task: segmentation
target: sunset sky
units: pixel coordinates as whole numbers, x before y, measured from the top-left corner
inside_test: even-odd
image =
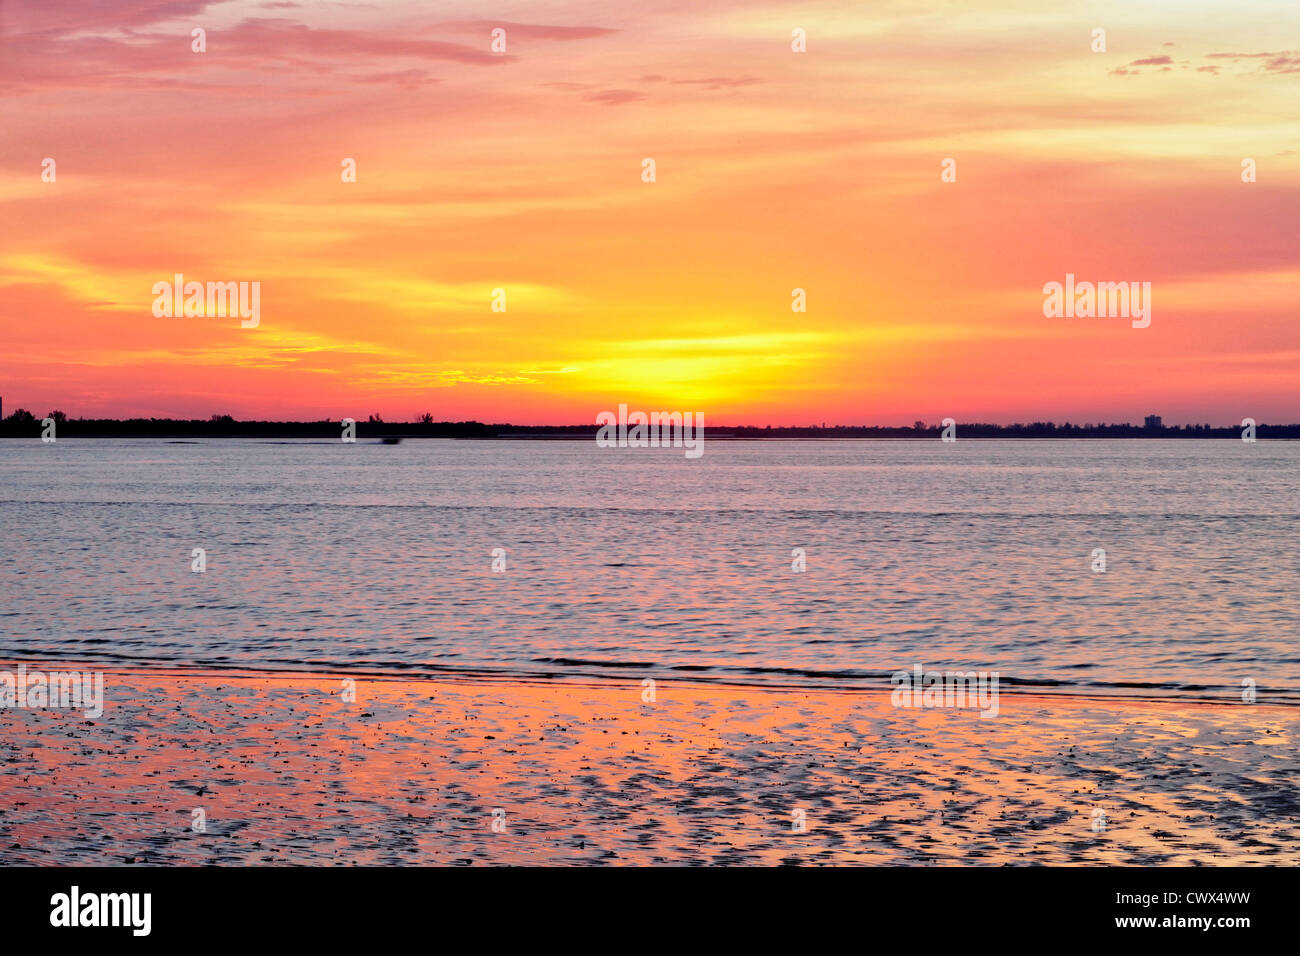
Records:
[[[924,421],[1133,420],[1158,412],[1169,422],[1300,422],[1300,6],[1293,0],[1115,0],[1084,4],[1029,0],[546,2],[220,2],[193,0],[0,0],[0,391],[5,407],[82,416],[309,418],[365,417],[578,423],[616,407],[700,411],[710,424],[905,423]],[[1151,282],[1152,326],[1134,330],[1127,318],[1044,318],[1042,286],[1072,273],[1080,280]],[[154,317],[152,286],[178,273],[195,280],[261,282],[261,325],[245,330],[236,317]],[[1242,183],[1242,159],[1256,160],[1258,182]],[[957,160],[957,182],[941,182],[941,161]],[[806,30],[807,53],[791,52],[793,29]],[[807,312],[791,311],[793,288],[806,289]],[[206,30],[206,53],[191,52],[193,28]],[[357,182],[341,181],[343,159],[356,159]],[[506,54],[490,50],[495,27],[506,30]],[[642,182],[643,158],[655,159],[657,182]],[[493,289],[506,290],[506,312],[491,311]],[[44,158],[56,160],[56,181],[41,181]],[[1094,28],[1105,29],[1106,52],[1092,52]]]

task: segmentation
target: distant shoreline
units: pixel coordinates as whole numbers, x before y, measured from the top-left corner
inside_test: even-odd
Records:
[[[56,438],[152,438],[178,440],[233,438],[339,440],[343,431],[339,421],[298,422],[147,419],[114,420],[68,419],[57,422]],[[1004,425],[959,422],[954,428],[957,439],[1087,439],[1091,438],[1176,439],[1242,439],[1242,426],[1183,425],[1151,427],[1124,423],[1091,426],[1041,423]],[[571,440],[594,441],[598,425],[543,425],[531,426],[470,422],[356,422],[356,439],[361,442],[388,439],[446,438],[488,440]],[[902,426],[705,426],[707,440],[940,440],[943,429],[938,424],[921,428]],[[8,419],[0,421],[0,438],[40,438],[43,431],[41,419],[19,421]],[[1262,440],[1300,440],[1300,424],[1274,425],[1257,424],[1256,437]]]

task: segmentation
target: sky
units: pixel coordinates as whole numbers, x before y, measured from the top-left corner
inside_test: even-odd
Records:
[[[696,411],[715,424],[898,424],[924,421],[1136,421],[1153,412],[1168,422],[1300,422],[1300,7],[1293,0],[1066,2],[1027,0],[543,2],[217,2],[197,0],[0,0],[0,393],[5,407],[89,417],[365,418],[580,424],[615,408]],[[1151,325],[1135,329],[1128,317],[1044,316],[1045,283],[1080,281],[1151,283]],[[260,312],[255,329],[228,315],[154,315],[155,282],[259,282]]]

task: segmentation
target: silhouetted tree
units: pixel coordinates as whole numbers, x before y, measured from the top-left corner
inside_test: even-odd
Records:
[[[52,419],[57,423],[62,423],[66,421],[66,414],[60,410],[57,410],[48,412],[46,418]]]
[[[32,413],[25,409],[18,408],[6,420],[16,422],[30,422],[35,420]]]

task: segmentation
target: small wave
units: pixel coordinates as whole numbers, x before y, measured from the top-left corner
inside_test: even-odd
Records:
[[[820,670],[808,668],[683,664],[553,657],[531,659],[532,666],[494,662],[443,664],[390,661],[290,660],[286,659],[238,660],[222,657],[185,660],[97,651],[92,658],[70,650],[48,650],[39,655],[0,655],[0,670],[12,664],[72,660],[84,665],[101,664],[162,673],[192,673],[217,672],[241,675],[347,676],[395,680],[575,681],[585,683],[625,682],[634,673],[635,679],[682,680],[697,684],[731,685],[779,690],[847,692],[891,692],[890,676],[901,671],[911,672],[910,666],[888,671],[856,670]],[[1240,686],[1138,681],[1077,681],[1047,678],[1017,678],[999,674],[999,693],[1045,696],[1053,695],[1098,699],[1128,699],[1171,702],[1240,703]],[[1259,704],[1300,707],[1300,690],[1284,688],[1255,687]],[[945,667],[950,671],[975,672],[982,668]],[[610,671],[629,672],[616,677]]]

